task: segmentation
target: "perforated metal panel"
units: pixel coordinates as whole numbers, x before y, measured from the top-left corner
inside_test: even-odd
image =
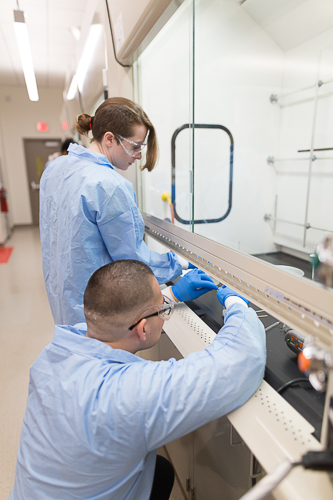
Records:
[[[313,427],[273,389],[264,380],[257,391],[244,406],[229,414],[228,418],[266,471],[270,471],[286,458],[292,461],[297,461],[305,453],[310,450],[320,450],[322,445],[312,436]],[[301,467],[297,467],[285,478],[279,487],[274,490],[274,498],[281,500],[288,500],[292,498],[296,500],[313,499],[330,500],[333,496],[333,487],[330,481],[328,474],[305,470]]]
[[[175,305],[175,310],[172,318],[164,323],[164,330],[177,348],[184,357],[188,356],[189,354],[203,349],[211,343],[215,337],[215,333],[187,306],[183,303]]]

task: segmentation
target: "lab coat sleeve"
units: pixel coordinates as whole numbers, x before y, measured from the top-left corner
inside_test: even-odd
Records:
[[[150,266],[155,276],[160,284],[171,280],[179,276],[182,272],[182,268],[177,258],[170,252],[162,254],[150,250],[143,240],[145,226],[140,212],[133,199],[129,196],[129,192],[119,185],[113,193],[101,206],[100,214],[97,220],[98,227],[109,254],[113,261],[123,259],[133,259],[142,261]]]
[[[148,452],[182,436],[207,423],[232,411],[244,404],[257,389],[263,379],[266,356],[265,331],[262,324],[253,310],[241,304],[234,304],[226,310],[225,325],[219,332],[211,345],[201,352],[193,353],[183,360],[177,361],[173,359],[165,362],[146,364],[145,369],[142,373],[141,384],[143,425]]]

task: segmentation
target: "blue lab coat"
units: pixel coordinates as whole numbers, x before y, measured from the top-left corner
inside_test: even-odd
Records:
[[[264,375],[266,353],[264,328],[254,311],[239,303],[226,308],[225,324],[210,346],[201,351],[191,354],[186,359],[155,362],[145,360],[124,350],[115,349],[97,340],[86,337],[86,325],[56,326],[53,340],[42,352],[31,368],[28,399],[18,452],[14,486],[9,500],[72,500],[76,499],[113,500],[148,500],[152,486],[157,448],[241,406],[256,391]]]
[[[160,284],[175,278],[181,274],[182,268],[176,256],[169,253],[160,254],[149,249],[143,240],[145,226],[136,202],[136,196],[132,184],[117,172],[104,155],[90,151],[79,145],[70,144],[68,156],[62,156],[51,162],[45,170],[40,181],[40,229],[44,276],[48,297],[55,323],[72,325],[85,321],[83,310],[83,295],[88,281],[93,272],[102,266],[113,261],[123,259],[133,259],[142,261],[150,266]]]

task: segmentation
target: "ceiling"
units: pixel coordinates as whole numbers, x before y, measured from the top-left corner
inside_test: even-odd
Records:
[[[289,50],[333,28],[333,0],[244,0],[242,7],[267,33],[284,51]]]
[[[27,26],[37,83],[37,87],[55,87],[64,88],[66,73],[71,66],[78,43],[71,31],[72,27],[81,28],[84,22],[86,12],[90,0],[0,0],[0,85],[25,87],[25,81],[14,31],[13,22],[14,17],[13,10],[23,10]]]

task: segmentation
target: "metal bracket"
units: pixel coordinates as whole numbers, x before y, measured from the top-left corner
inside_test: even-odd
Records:
[[[250,476],[252,479],[256,479],[260,477],[261,477],[263,471],[262,470],[261,464],[258,461],[252,452],[251,451],[250,462]]]
[[[231,423],[230,426],[230,441],[229,441],[231,446],[233,447],[242,446],[244,443],[237,432],[235,430],[232,425]],[[238,435],[238,440],[236,443],[234,440],[234,433]]]

